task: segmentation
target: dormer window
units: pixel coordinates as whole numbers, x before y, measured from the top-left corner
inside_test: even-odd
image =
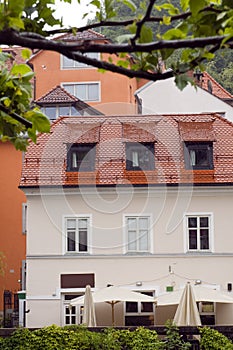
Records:
[[[138,143],[134,142],[136,143],[126,143],[126,169],[129,170],[152,170],[155,168],[154,155],[154,144],[153,142],[149,143]]]
[[[67,171],[77,171],[81,172],[90,171],[94,171],[95,169],[95,155],[96,153],[95,148],[96,144],[74,144],[68,149],[67,158]]]
[[[185,168],[188,169],[198,170],[205,169],[213,169],[213,143],[211,142],[185,142],[184,144],[184,148]]]
[[[52,121],[57,119],[60,116],[73,116],[80,115],[80,114],[76,108],[74,106],[70,105],[51,105],[51,104],[47,106],[43,106],[41,109],[44,114]]]

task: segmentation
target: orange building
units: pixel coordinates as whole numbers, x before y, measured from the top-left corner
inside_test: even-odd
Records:
[[[62,86],[71,94],[77,97],[81,100],[89,104],[105,114],[135,114],[136,108],[134,93],[141,83],[134,78],[130,79],[125,76],[107,71],[103,73],[99,72],[97,68],[69,59],[56,52],[40,50],[33,54],[29,61],[35,73],[35,92],[34,96],[36,100],[58,85]],[[106,38],[102,35],[91,30],[73,35],[67,34],[59,38],[72,43],[87,39],[103,43],[106,42]],[[87,56],[100,59],[100,53],[88,53]],[[108,61],[109,54],[101,54],[101,60]],[[112,59],[116,61],[116,56],[112,54]]]
[[[0,157],[1,161],[0,180],[1,195],[0,208],[0,220],[1,224],[0,239],[0,251],[3,255],[2,261],[4,270],[0,277],[0,311],[4,309],[3,300],[4,291],[10,291],[15,293],[22,288],[24,283],[22,271],[24,268],[25,262],[26,240],[24,220],[23,216],[26,212],[26,198],[23,192],[18,187],[20,179],[22,166],[22,152],[16,150],[12,144],[7,142],[8,143],[0,143]]]

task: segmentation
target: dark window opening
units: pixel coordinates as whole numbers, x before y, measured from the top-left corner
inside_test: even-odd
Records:
[[[96,144],[74,144],[69,148],[67,156],[67,170],[70,171],[94,171],[95,169],[95,162],[96,152],[95,148]]]
[[[211,142],[185,142],[184,147],[184,151],[185,165],[186,169],[192,169],[196,170],[201,169],[213,169],[213,143]]]
[[[129,170],[154,170],[155,166],[154,153],[154,143],[126,143],[126,169]]]

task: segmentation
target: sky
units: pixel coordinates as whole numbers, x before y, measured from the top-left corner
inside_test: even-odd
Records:
[[[64,26],[66,27],[71,26],[75,26],[77,27],[85,25],[87,20],[83,20],[82,18],[83,14],[87,12],[88,11],[88,7],[87,5],[89,1],[87,0],[81,0],[81,5],[80,3],[79,5],[77,0],[72,0],[72,3],[70,4],[59,1],[61,0],[57,0],[55,1],[56,13],[56,17],[59,18],[63,17]]]

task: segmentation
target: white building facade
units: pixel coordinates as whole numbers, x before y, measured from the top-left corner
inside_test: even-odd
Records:
[[[50,135],[40,135],[37,145],[31,144],[26,154],[20,187],[26,193],[28,210],[27,233],[27,285],[26,296],[28,313],[26,323],[27,327],[40,327],[52,324],[78,324],[82,322],[82,307],[69,307],[70,300],[83,293],[88,283],[94,291],[110,284],[145,293],[155,297],[169,291],[182,288],[188,281],[221,291],[224,295],[232,296],[233,242],[232,238],[233,180],[233,163],[232,159],[233,143],[233,125],[217,115],[210,114],[200,115],[189,115],[114,117],[88,117],[62,118],[53,125]],[[176,306],[157,307],[151,303],[126,303],[118,303],[115,308],[115,325],[160,325],[174,316]],[[208,303],[199,306],[203,324],[233,324],[233,304]],[[96,305],[97,326],[111,326],[111,307],[105,303]]]

